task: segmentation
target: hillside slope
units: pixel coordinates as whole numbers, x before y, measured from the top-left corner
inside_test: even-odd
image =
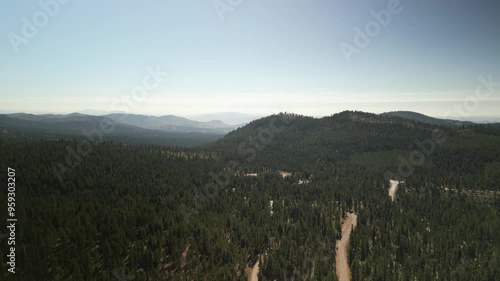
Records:
[[[0,115],[0,138],[42,138],[47,139],[70,138],[77,138],[90,139],[96,141],[107,140],[116,141],[124,143],[144,143],[186,146],[192,146],[199,145],[216,140],[223,135],[217,134],[191,133],[179,132],[168,132],[157,130],[151,130],[125,124],[118,123],[110,119],[105,117],[84,115],[80,114],[60,115],[45,115],[15,114],[10,116],[4,115]]]
[[[348,111],[319,119],[291,114],[281,114],[262,118],[232,132],[208,147],[223,152],[228,159],[237,159],[246,170],[254,170],[260,167],[289,170],[303,170],[312,166],[329,164],[341,167],[357,167],[363,169],[375,170],[392,178],[399,178],[424,174],[436,177],[444,175],[455,177],[466,175],[484,175],[488,166],[494,165],[500,160],[500,146],[499,127],[492,125],[472,125],[464,128],[439,126],[398,118],[388,117],[368,113]],[[488,184],[494,184],[491,176]]]
[[[449,119],[441,119],[428,116],[420,113],[408,111],[394,111],[380,114],[380,116],[389,117],[399,117],[405,119],[412,120],[433,125],[446,126],[457,126],[470,125],[474,124],[473,122],[453,120]]]

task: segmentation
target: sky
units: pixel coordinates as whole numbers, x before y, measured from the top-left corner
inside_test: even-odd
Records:
[[[0,112],[65,113],[88,110],[111,112],[118,111],[154,115],[172,114],[186,116],[228,111],[264,115],[285,111],[314,116],[323,116],[346,110],[358,110],[377,113],[401,110],[415,111],[437,117],[482,118],[500,118],[500,2],[493,0],[413,0],[184,0],[138,1],[116,0],[43,0],[39,1],[4,1],[0,15]]]

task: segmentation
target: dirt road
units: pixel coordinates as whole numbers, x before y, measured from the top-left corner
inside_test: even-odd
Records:
[[[392,201],[394,201],[396,196],[396,191],[397,193],[398,186],[400,182],[399,181],[391,180],[390,181],[389,196],[391,197]]]
[[[339,281],[350,281],[350,273],[348,261],[347,256],[347,249],[350,235],[352,227],[355,227],[357,223],[357,218],[356,214],[348,213],[346,218],[342,226],[342,236],[341,240],[336,240],[336,271]]]
[[[259,263],[259,259],[252,268],[251,268],[247,266],[246,272],[247,270],[248,281],[258,281]]]

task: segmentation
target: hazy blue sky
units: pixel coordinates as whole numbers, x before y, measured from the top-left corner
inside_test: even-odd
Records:
[[[497,84],[489,96],[474,97],[479,75],[500,81],[500,1],[458,0],[400,1],[399,12],[391,14],[391,20],[378,30],[373,29],[370,44],[360,45],[355,43],[356,27],[362,30],[375,19],[371,12],[388,9],[389,0],[347,0],[343,1],[279,0],[243,0],[226,12],[217,11],[214,6],[222,8],[237,0],[163,0],[159,1],[91,0],[65,0],[66,4],[60,4],[54,0],[34,1],[4,1],[0,14],[0,111],[49,112],[70,112],[88,109],[114,111],[121,96],[130,97],[135,86],[140,86],[149,66],[169,73],[162,83],[143,100],[133,102],[132,112],[157,115],[170,114],[185,115],[229,111],[263,114],[286,111],[318,116],[351,109],[375,112],[398,110],[413,110],[439,117],[445,115],[500,116],[500,88]],[[340,46],[343,42],[359,49],[347,60]],[[34,34],[26,33],[26,20],[39,29]],[[58,3],[46,12],[40,3]],[[465,112],[463,102],[468,102]]]

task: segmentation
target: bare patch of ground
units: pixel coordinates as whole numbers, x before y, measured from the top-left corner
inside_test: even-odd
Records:
[[[282,171],[278,171],[278,172],[282,177],[283,178],[287,177],[292,176],[292,173],[290,172]]]
[[[188,244],[181,256],[181,267],[184,267],[186,263],[187,259],[187,255],[190,247],[190,245]]]
[[[391,180],[390,181],[389,195],[391,198],[393,202],[395,199],[398,188],[399,183],[400,183],[399,181]]]
[[[449,188],[451,187],[449,187],[445,186],[440,188],[446,193],[450,193],[451,194],[456,193],[460,193],[467,196],[471,198],[476,202],[479,203],[483,203],[490,204],[495,203],[499,198],[500,200],[500,191],[488,190],[482,190],[468,189],[464,188],[460,190],[457,189],[453,187]]]

